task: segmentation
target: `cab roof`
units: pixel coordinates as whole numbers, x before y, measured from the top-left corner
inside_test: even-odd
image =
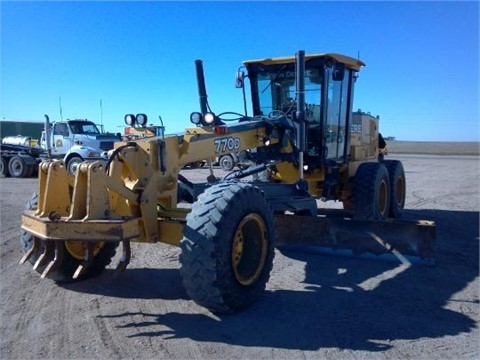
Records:
[[[344,63],[347,67],[356,71],[358,71],[367,64],[357,59],[352,58],[348,56],[334,53],[322,53],[320,54],[305,54],[305,61],[313,59],[321,58],[332,59],[337,62]],[[272,65],[279,64],[284,64],[295,63],[295,56],[289,56],[287,57],[282,57],[268,58],[253,60],[244,61],[243,65],[256,64]]]

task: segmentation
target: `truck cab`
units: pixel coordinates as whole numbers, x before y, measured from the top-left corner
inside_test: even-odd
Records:
[[[111,134],[106,134],[102,133],[94,122],[82,119],[66,120],[50,124],[48,144],[51,156],[55,158],[63,158],[67,166],[70,173],[74,174],[79,163],[85,160],[96,160],[105,159],[107,151],[113,148],[115,142],[121,140],[118,136]],[[43,131],[41,142],[42,148],[47,148],[47,139]]]

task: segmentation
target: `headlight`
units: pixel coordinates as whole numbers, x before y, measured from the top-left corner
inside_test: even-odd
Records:
[[[137,114],[136,119],[137,124],[139,124],[141,126],[145,126],[147,123],[147,115],[143,114]]]
[[[215,121],[215,114],[210,112],[207,112],[204,116],[204,121],[206,125],[210,125],[214,123]]]
[[[135,115],[131,114],[127,114],[126,116],[125,114],[124,120],[126,124],[126,125],[130,126],[134,126],[135,122]]]
[[[192,112],[190,116],[190,120],[193,124],[197,125],[201,122],[202,116],[202,114],[198,112]]]

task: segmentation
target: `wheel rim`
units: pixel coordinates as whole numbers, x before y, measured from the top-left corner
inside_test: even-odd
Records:
[[[74,241],[65,241],[65,247],[70,255],[79,260],[84,260],[87,249],[87,244],[86,242]],[[103,242],[97,242],[94,246],[93,252],[93,256],[96,256],[100,251],[103,247],[105,243]]]
[[[228,156],[224,157],[223,156],[221,163],[221,167],[225,169],[229,170],[233,168],[233,160]]]
[[[22,173],[23,167],[23,165],[21,161],[17,159],[15,159],[11,161],[11,171],[13,175],[17,176]]]
[[[83,161],[80,159],[74,159],[70,161],[68,166],[68,170],[70,174],[75,175],[77,171],[79,164]]]
[[[388,197],[389,193],[388,184],[385,180],[382,180],[380,184],[379,195],[379,210],[380,214],[382,217],[386,215],[388,210]]]
[[[266,225],[263,219],[260,215],[252,213],[246,216],[240,223],[234,236],[231,255],[233,272],[236,279],[241,285],[248,286],[255,282],[261,274],[264,268],[267,256],[268,242]]]

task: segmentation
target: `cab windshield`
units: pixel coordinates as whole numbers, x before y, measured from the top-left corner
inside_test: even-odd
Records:
[[[95,124],[91,122],[81,121],[73,121],[69,123],[72,133],[77,134],[100,134],[99,130]]]
[[[312,161],[320,162],[327,159],[342,159],[348,151],[348,142],[346,138],[352,99],[350,92],[353,85],[353,78],[351,69],[344,69],[343,76],[337,76],[334,63],[316,63],[306,64],[304,79],[305,87],[305,118],[307,134],[307,147],[306,156],[311,157]],[[251,76],[253,96],[252,101],[255,115],[268,116],[279,116],[284,115],[291,116],[297,110],[296,95],[295,69],[294,64],[277,64],[270,66],[262,64],[251,68],[252,76]]]
[[[264,71],[260,71],[257,75],[257,81],[259,96],[259,106],[262,115],[283,114],[290,115],[296,108],[296,96],[295,73],[294,69],[284,67],[276,70],[269,69]],[[320,122],[320,107],[322,80],[320,69],[314,68],[305,70],[305,91],[306,113],[306,120],[311,121]]]

